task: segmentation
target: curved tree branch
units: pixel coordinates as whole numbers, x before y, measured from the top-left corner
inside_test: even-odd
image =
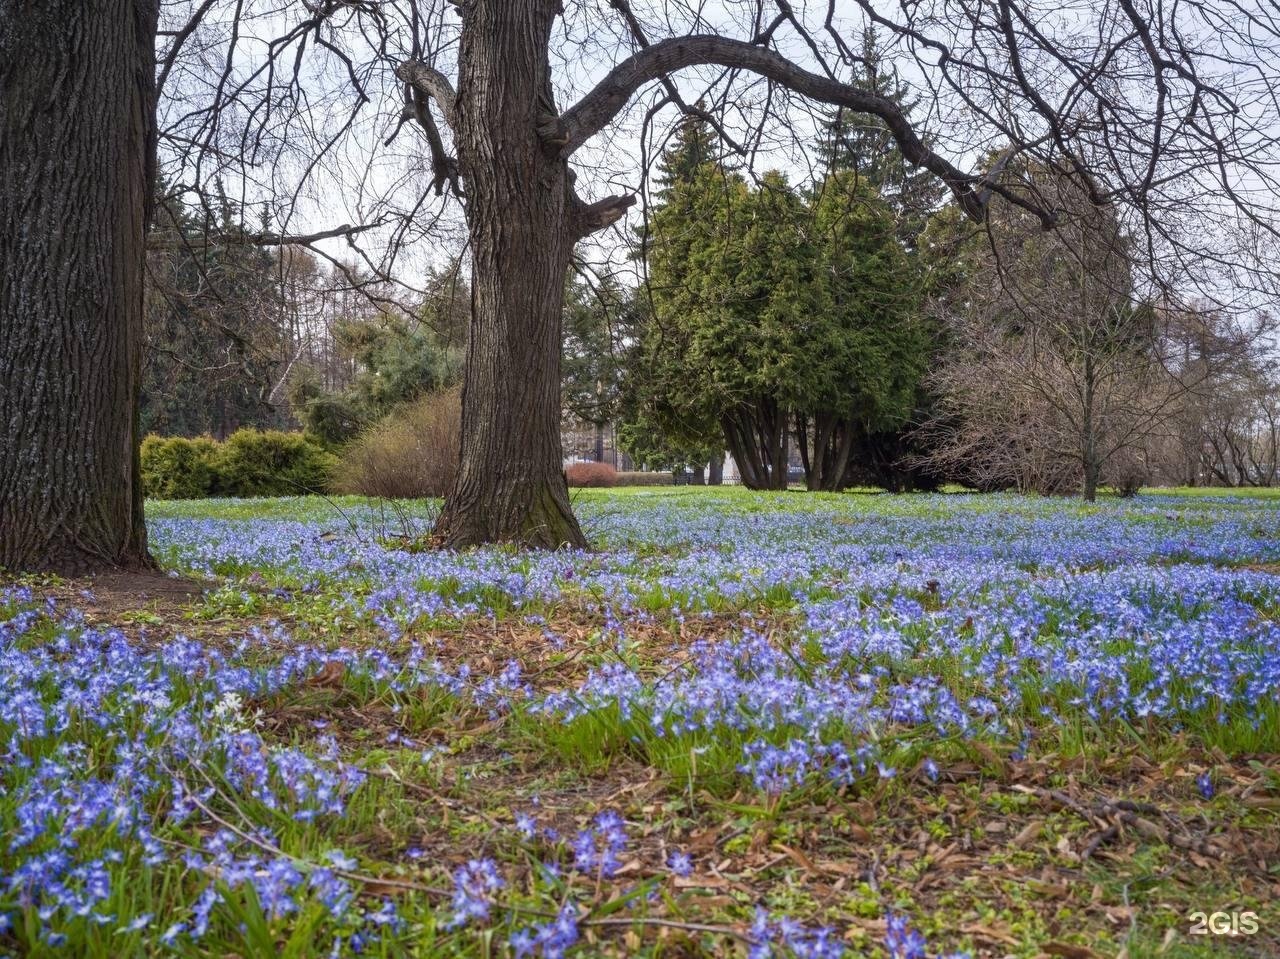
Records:
[[[434,98],[446,123],[452,128],[455,123],[455,92],[449,80],[438,70],[418,60],[408,60],[398,65],[395,70],[396,77],[409,85],[417,92]]]
[[[385,221],[378,221],[358,225],[344,224],[333,228],[304,234],[294,234],[265,231],[253,232],[240,230],[222,231],[207,231],[202,238],[204,244],[233,244],[253,246],[309,246],[320,241],[340,237],[349,239],[362,233],[382,227]],[[153,233],[147,239],[147,250],[164,250],[191,245],[183,236],[169,236]]]
[[[568,156],[609,123],[643,85],[695,65],[714,65],[751,71],[811,99],[879,117],[885,123],[906,160],[935,174],[949,187],[968,216],[977,221],[983,220],[993,178],[966,173],[928,147],[915,131],[902,108],[891,99],[806,70],[772,50],[741,41],[713,35],[695,35],[664,40],[646,47],[617,65],[607,76],[559,119],[567,138],[562,152]],[[1055,220],[1053,211],[1040,209],[1019,198],[1006,195],[1007,199],[1035,213],[1047,227]],[[981,193],[973,188],[981,182]]]

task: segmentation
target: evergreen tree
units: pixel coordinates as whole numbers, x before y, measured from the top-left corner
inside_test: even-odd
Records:
[[[633,298],[633,327],[626,332],[627,355],[619,392],[619,440],[623,448],[638,462],[651,468],[680,469],[710,462],[716,476],[723,453],[720,422],[710,395],[705,365],[699,365],[688,353],[690,326],[681,320],[699,304],[703,279],[691,264],[713,265],[732,230],[733,208],[746,193],[745,183],[716,163],[715,139],[708,125],[697,117],[686,117],[659,163],[659,202],[637,250],[648,263],[648,282]]]
[[[290,402],[309,432],[326,445],[342,444],[404,403],[457,383],[461,372],[461,349],[448,345],[447,333],[438,332],[419,319],[410,320],[385,314],[372,320],[347,320],[336,323],[334,333],[339,351],[350,359],[357,371],[349,387],[334,393],[325,392],[314,377],[301,376],[291,385]],[[429,301],[424,310],[433,309]]]
[[[717,165],[719,153],[714,133],[706,121],[695,115],[686,115],[681,120],[671,146],[665,151],[659,160],[655,179],[659,189],[657,195],[660,202],[664,204],[670,202],[673,190],[677,184],[691,181],[706,165]]]
[[[841,172],[851,172],[867,180],[889,205],[898,221],[897,235],[912,247],[931,214],[942,201],[946,190],[928,171],[911,165],[903,157],[885,122],[880,118],[856,113],[837,107],[824,121],[817,151],[824,176]],[[885,68],[883,54],[873,27],[867,27],[863,34],[861,71],[854,81],[858,87],[893,100],[909,117],[920,102],[894,72]]]
[[[919,283],[912,256],[899,237],[900,218],[869,177],[850,169],[838,169],[807,194],[795,191],[778,172],[766,174],[757,190],[713,162],[692,162],[710,153],[705,126],[689,119],[663,160],[662,203],[653,217],[647,252],[653,316],[639,337],[628,375],[627,439],[639,446],[664,433],[670,446],[688,448],[711,442],[717,428],[749,487],[781,489],[788,483],[788,447],[798,445],[810,489],[839,489],[845,484],[852,452],[867,435],[900,428],[912,415],[928,349],[928,332],[919,319]]]
[[[562,406],[565,413],[580,422],[594,426],[602,446],[604,427],[617,417],[623,357],[623,338],[634,325],[634,307],[632,295],[611,278],[606,278],[597,289],[579,281],[570,281],[566,291],[563,335],[564,341],[562,364]]]
[[[850,463],[866,452],[866,438],[899,430],[912,417],[928,357],[930,332],[920,313],[919,280],[912,258],[896,237],[897,217],[867,180],[847,170],[830,176],[814,201],[813,217],[818,235],[825,308],[829,311],[823,340],[812,345],[826,358],[804,403],[797,406],[797,437],[810,488],[832,490],[848,485]]]
[[[173,199],[159,205],[148,256],[141,414],[144,431],[173,435],[228,435],[241,426],[268,428],[283,426],[287,413],[269,399],[285,360],[286,346],[273,253],[244,240],[248,233],[240,207],[220,192],[217,207],[199,214]]]
[[[726,441],[745,484],[757,488],[786,488],[789,421],[795,410],[807,404],[838,374],[832,349],[829,305],[818,277],[819,260],[806,204],[778,172],[767,173],[758,189],[742,197],[738,225],[707,262],[691,261],[690,268],[699,270],[703,286],[699,303],[687,316],[695,323],[691,355],[707,365],[711,390]]]

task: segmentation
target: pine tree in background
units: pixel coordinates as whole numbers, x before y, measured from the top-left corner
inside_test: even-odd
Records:
[[[898,236],[913,247],[931,214],[942,201],[946,191],[928,171],[913,166],[905,160],[883,120],[867,115],[853,113],[844,108],[836,108],[823,124],[817,152],[824,177],[833,173],[851,172],[867,180],[889,205],[898,221]],[[908,116],[917,108],[919,101],[893,71],[885,68],[883,52],[873,27],[864,30],[862,48],[862,71],[854,83],[870,92],[885,96],[897,103]]]
[[[590,427],[594,435],[591,455],[595,462],[605,462],[606,427],[617,419],[620,387],[627,339],[635,325],[633,292],[623,287],[611,277],[606,277],[597,285],[570,279],[565,295],[562,366],[562,408],[569,430],[583,426]]]
[[[705,362],[724,436],[745,484],[754,488],[785,489],[788,481],[788,439],[792,414],[813,402],[838,375],[839,331],[831,329],[832,314],[819,275],[819,257],[804,200],[777,171],[765,174],[758,189],[747,194],[741,205],[739,226],[720,250],[721,255],[700,268],[705,286],[695,324],[692,355]]]
[[[336,322],[333,333],[338,351],[350,361],[355,371],[350,383],[338,391],[324,391],[313,378],[299,377],[291,387],[290,402],[309,433],[322,443],[333,447],[351,439],[403,405],[427,394],[455,385],[461,376],[462,348],[448,345],[447,335],[420,320],[385,314],[371,319],[347,319]],[[423,311],[432,309],[433,300],[429,299]]]
[[[796,407],[796,434],[810,490],[838,490],[850,484],[850,468],[866,458],[868,437],[896,434],[912,418],[931,347],[930,330],[920,313],[920,286],[913,256],[896,236],[900,222],[889,204],[879,195],[869,181],[848,170],[829,175],[813,202],[813,217],[821,269],[826,337],[812,346],[815,380],[805,403]]]
[[[922,236],[946,195],[929,173],[906,162],[882,119],[837,109],[824,124],[817,151],[826,176],[814,187],[816,208],[825,208],[829,229],[834,225],[832,204],[824,201],[823,192],[831,182],[847,183],[850,176],[860,189],[863,183],[890,209],[897,238],[913,258]],[[924,374],[930,362],[930,352],[938,348],[937,329],[929,329],[929,320],[917,315],[898,335],[881,338],[883,348],[892,344],[900,362],[885,368],[899,371],[914,370],[909,409],[893,424],[880,417],[858,419],[849,432],[833,431],[848,447],[836,456],[846,462],[839,485],[877,485],[896,492],[922,488],[938,488],[940,477],[908,462],[922,452],[914,436],[916,425],[929,417],[935,401],[924,386]],[[862,72],[856,82],[867,90],[892,98],[910,115],[920,102],[894,72],[888,68],[873,27],[863,31]],[[836,298],[857,297],[857,290],[846,287]],[[892,391],[901,398],[904,380]]]
[[[215,209],[195,212],[173,197],[159,204],[148,253],[141,415],[144,432],[190,436],[207,434],[223,438],[242,426],[277,428],[287,423],[288,411],[271,397],[287,361],[288,346],[274,252],[242,240],[248,233],[241,208],[221,191]]]
[[[724,450],[720,424],[710,398],[711,384],[705,380],[705,369],[692,362],[688,351],[690,327],[683,320],[697,309],[705,279],[690,263],[713,264],[732,229],[732,208],[745,193],[745,183],[719,165],[717,144],[709,124],[695,116],[686,116],[658,164],[658,202],[641,235],[637,252],[647,263],[647,284],[637,292],[625,374],[619,393],[619,441],[636,462],[650,468],[679,470],[711,464],[712,481],[717,483]]]
[[[780,173],[767,173],[755,190],[715,162],[709,129],[696,119],[686,120],[663,159],[661,201],[652,218],[646,247],[652,316],[643,329],[628,368],[625,438],[652,446],[655,434],[678,446],[713,442],[717,431],[735,460],[743,484],[756,489],[783,489],[788,483],[789,448],[798,447],[809,488],[834,491],[846,485],[851,458],[868,435],[900,429],[912,415],[930,341],[918,317],[919,294],[914,258],[900,237],[901,217],[868,176],[849,169],[837,169],[810,191],[796,191]]]
[[[718,165],[720,152],[714,132],[706,121],[695,115],[686,115],[681,120],[672,144],[663,154],[658,163],[656,179],[659,189],[657,195],[661,204],[669,203],[676,184],[690,182],[707,165]]]

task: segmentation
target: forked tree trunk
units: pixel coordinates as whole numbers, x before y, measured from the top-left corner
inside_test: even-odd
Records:
[[[145,220],[153,151],[155,0],[0,0],[0,566],[12,570],[53,570],[73,574],[103,567],[147,564],[138,450]]]
[[[547,50],[556,4],[547,0],[508,0],[468,5],[460,51],[455,129],[460,171],[467,190],[467,210],[473,266],[473,316],[467,354],[463,395],[461,459],[456,477],[435,530],[445,545],[454,547],[506,540],[542,547],[587,545],[571,509],[562,464],[560,425],[560,354],[564,283],[575,238],[571,231],[567,161],[537,135],[540,117],[549,112],[552,98]]]

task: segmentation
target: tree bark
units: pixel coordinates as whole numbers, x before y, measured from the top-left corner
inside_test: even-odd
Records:
[[[144,241],[154,149],[155,0],[0,0],[0,341],[0,565],[11,570],[49,570],[74,574],[105,567],[148,565],[139,464],[139,392],[142,352]]]
[[[740,410],[722,417],[722,427],[727,446],[737,466],[741,483],[747,488],[757,490],[766,488],[767,477],[755,438],[754,418],[747,412]]]
[[[829,492],[839,492],[844,488],[846,474],[854,440],[856,427],[853,421],[845,420],[837,425],[832,442],[832,460],[826,468],[823,489]]]
[[[710,459],[708,471],[708,485],[718,486],[723,484],[723,474],[724,456],[723,452],[719,452]]]
[[[560,434],[560,357],[564,282],[575,240],[567,161],[539,135],[539,126],[553,110],[548,51],[556,4],[550,0],[469,3],[459,53],[458,91],[451,110],[461,174],[467,189],[467,214],[473,263],[473,315],[467,353],[462,406],[462,441],[458,473],[435,529],[442,542],[451,548],[505,540],[547,548],[588,545],[570,507],[563,470]]]
[[[1102,466],[1098,450],[1098,439],[1094,413],[1096,389],[1096,370],[1092,353],[1086,353],[1082,378],[1081,442],[1082,476],[1081,492],[1083,501],[1091,503],[1095,502]]]

